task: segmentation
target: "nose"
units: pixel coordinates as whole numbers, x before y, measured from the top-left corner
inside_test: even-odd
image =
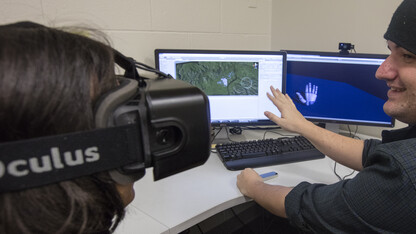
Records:
[[[394,79],[397,75],[396,68],[395,70],[394,65],[392,62],[391,56],[390,56],[385,59],[385,60],[379,67],[376,72],[376,78],[382,80],[387,80]]]

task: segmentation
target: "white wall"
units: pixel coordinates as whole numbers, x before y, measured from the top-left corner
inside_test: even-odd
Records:
[[[356,53],[377,53],[388,54],[389,51],[386,46],[386,42],[383,36],[387,28],[393,13],[402,0],[351,0],[347,1],[341,0],[273,0],[272,21],[272,31],[271,50],[278,50],[282,49],[293,50],[330,51],[334,52],[338,51],[338,42],[349,42],[355,45]],[[360,126],[358,129],[359,132],[379,137],[383,128],[375,127],[366,127]],[[396,128],[405,126],[402,122],[397,122]],[[346,130],[346,125],[341,127]],[[351,130],[355,130],[354,126]]]
[[[119,1],[109,0],[0,0],[1,5],[0,14],[0,24],[24,19],[46,24],[51,26],[74,25],[82,24],[100,29],[105,32],[111,37],[114,47],[123,53],[149,65],[154,66],[154,48],[183,48],[216,49],[270,50],[271,40],[271,18],[272,0],[266,0],[133,0],[123,0]]]
[[[342,0],[273,0],[272,29],[272,49],[310,50],[321,51],[338,51],[338,42],[348,42],[355,44],[357,53],[389,53],[383,36],[390,21],[391,17],[401,0],[350,0],[346,1]]]
[[[252,50],[278,50],[283,49],[304,50],[337,51],[338,42],[350,42],[354,44],[358,53],[388,53],[384,39],[382,38],[392,14],[402,0],[232,0],[58,0],[0,0],[0,24],[23,20],[30,20],[52,26],[84,25],[102,30],[110,36],[114,47],[123,53],[149,65],[154,66],[153,51],[157,48],[229,49]],[[360,127],[360,131],[378,136],[380,129],[372,127]]]

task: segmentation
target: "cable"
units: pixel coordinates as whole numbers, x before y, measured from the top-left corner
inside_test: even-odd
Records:
[[[344,180],[348,177],[354,174],[356,170],[354,170],[349,174],[348,174],[341,178],[341,177],[336,171],[337,162],[335,162],[333,170],[335,175],[337,176],[340,181]]]
[[[243,130],[266,130],[277,129],[281,129],[281,127],[277,126],[260,127],[247,126],[246,127],[242,127]]]
[[[173,78],[172,76],[150,66],[140,62],[136,61],[134,61],[136,68],[138,68],[147,71],[155,73],[159,75],[160,77],[158,78]]]
[[[224,127],[220,127],[218,131],[213,135],[210,143],[211,147],[211,153],[217,153],[217,152],[216,148],[212,148],[212,146],[213,142],[222,129]],[[215,128],[213,128],[213,131],[215,131]]]
[[[348,177],[354,174],[356,170],[354,170],[349,174],[348,174],[341,178],[341,176],[336,172],[337,162],[335,162],[333,170],[334,174],[337,176],[340,181],[343,180],[344,180]],[[347,126],[349,133],[349,137],[356,139],[360,139],[360,138],[356,136],[358,130],[358,126],[357,124],[354,132],[353,134],[350,127],[350,125],[347,125]]]
[[[219,133],[220,133],[223,128],[224,127],[220,127],[217,133],[213,136],[211,140],[211,145],[215,139]],[[216,128],[212,129],[215,130],[215,129]]]
[[[333,170],[334,174],[336,175],[340,182],[341,180],[342,182],[342,179],[338,174],[336,171],[337,162],[335,162]]]
[[[354,138],[356,138],[356,134],[358,130],[358,125],[356,125],[356,128],[354,134],[352,134],[352,132],[350,128],[350,125],[347,125],[347,127],[349,131],[349,137]]]
[[[295,136],[297,135],[289,135],[280,133],[275,131],[267,130],[263,135],[263,140],[267,138],[265,137],[267,133],[272,133],[285,137],[290,137]]]
[[[344,180],[348,177],[354,174],[355,172],[355,170],[353,170],[350,174],[346,175],[341,179]]]

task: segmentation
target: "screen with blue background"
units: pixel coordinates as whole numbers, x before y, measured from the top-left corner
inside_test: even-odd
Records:
[[[363,62],[359,59],[354,63],[355,59],[344,63],[338,53],[327,53],[317,52],[315,53],[324,56],[334,57],[336,59],[332,62],[328,62],[324,59],[319,59],[315,62],[308,59],[304,61],[298,57],[295,61],[291,59],[290,52],[288,52],[287,63],[287,74],[286,93],[292,98],[300,112],[308,119],[326,123],[342,123],[364,125],[393,126],[392,118],[385,114],[382,107],[387,99],[387,94],[388,88],[385,82],[375,78],[375,74],[379,64]],[[351,58],[355,56],[364,57],[366,61],[373,58],[378,60],[387,57],[382,55],[364,55],[353,54],[344,56]],[[302,54],[300,51],[295,53]]]

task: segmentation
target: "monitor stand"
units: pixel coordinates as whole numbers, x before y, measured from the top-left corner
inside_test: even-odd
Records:
[[[243,134],[239,134],[239,135],[228,133],[228,137],[227,135],[227,131],[229,131],[229,127],[222,127],[220,131],[216,136],[215,135],[217,133],[217,130],[211,130],[211,137],[213,137],[215,136],[215,138],[212,142],[213,145],[218,144],[231,143],[234,141],[245,141],[246,139]],[[211,139],[212,141],[212,138]]]
[[[338,133],[339,133],[339,124],[331,123],[325,123],[325,129],[326,129],[333,132]]]

